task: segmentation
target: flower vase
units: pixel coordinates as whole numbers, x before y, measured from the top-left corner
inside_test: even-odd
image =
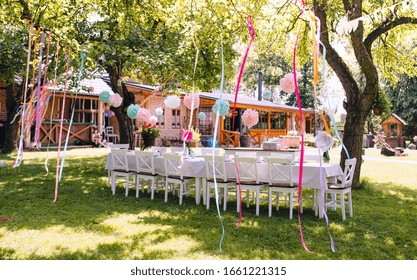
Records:
[[[155,146],[155,142],[156,138],[150,137],[144,137],[143,140],[142,150],[146,149],[148,147]]]

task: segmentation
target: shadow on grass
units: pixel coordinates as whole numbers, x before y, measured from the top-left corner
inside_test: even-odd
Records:
[[[260,217],[255,216],[254,204],[248,209],[244,207],[242,225],[236,229],[239,214],[235,212],[235,201],[230,200],[227,212],[221,211],[225,234],[220,253],[221,226],[214,203],[209,211],[202,205],[195,205],[194,197],[185,198],[183,206],[178,205],[178,199],[171,196],[168,203],[164,203],[161,191],[152,202],[150,195],[141,193],[139,199],[135,199],[133,189],[128,197],[124,197],[124,189],[119,187],[114,197],[107,186],[107,173],[104,169],[105,158],[67,159],[59,189],[58,200],[54,204],[55,170],[51,170],[47,177],[42,163],[34,161],[30,164],[22,166],[19,174],[4,174],[0,183],[0,216],[12,219],[6,222],[0,222],[0,259],[287,259],[413,259],[417,254],[416,204],[415,199],[417,192],[404,187],[388,184],[370,184],[366,188],[353,191],[354,217],[342,222],[340,210],[336,212],[329,210],[330,230],[336,245],[336,254],[330,251],[329,239],[325,222],[316,218],[307,201],[301,220],[306,243],[312,254],[306,252],[301,245],[296,210],[292,221],[288,219],[288,208],[284,206],[269,219],[267,212],[267,203],[262,203]]]

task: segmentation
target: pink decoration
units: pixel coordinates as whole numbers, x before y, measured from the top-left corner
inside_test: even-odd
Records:
[[[187,142],[187,143],[192,141],[193,139],[193,134],[191,130],[184,130],[181,137],[182,141]]]
[[[242,120],[244,125],[245,125],[249,128],[257,124],[259,120],[259,115],[258,111],[250,109],[246,109],[248,110],[245,110],[242,116]]]
[[[149,123],[153,125],[157,125],[156,124],[158,120],[159,119],[155,116],[151,116],[149,120]]]
[[[197,94],[189,94],[184,97],[184,104],[187,108],[191,110],[192,108],[195,109],[199,107],[200,103],[199,95]],[[193,100],[194,100],[194,104],[192,105]]]
[[[109,98],[109,102],[112,106],[116,108],[120,106],[121,106],[123,99],[117,92],[116,94],[110,95]]]
[[[285,77],[281,78],[280,83],[281,90],[289,94],[294,92],[295,90],[294,76],[293,73],[289,73],[285,75],[283,76]]]
[[[151,113],[149,112],[150,111],[144,108],[141,108],[138,113],[138,114],[137,118],[142,121],[148,123],[150,123]]]

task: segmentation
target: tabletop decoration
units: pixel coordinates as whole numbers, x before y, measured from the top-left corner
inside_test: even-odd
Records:
[[[116,93],[114,94],[109,96],[108,101],[112,106],[116,108],[121,106],[123,99],[118,93]]]
[[[155,142],[156,138],[160,136],[160,130],[156,128],[156,126],[152,124],[147,124],[142,127],[141,134],[143,141],[143,143],[141,147],[141,150],[145,150],[147,148],[155,145]]]
[[[200,99],[198,94],[189,94],[184,97],[184,104],[187,108],[191,110],[199,107],[200,103]]]
[[[141,109],[139,105],[135,104],[130,104],[132,105],[129,105],[127,109],[127,113],[128,117],[132,119],[136,119],[138,117],[138,113],[140,109]]]
[[[175,95],[170,95],[165,98],[164,103],[165,104],[167,108],[171,108],[172,109],[176,108],[180,106],[181,100],[179,96]]]
[[[197,129],[190,128],[187,130],[184,129],[184,130],[182,134],[181,139],[186,145],[188,150],[188,154],[192,155],[191,154],[192,152],[191,147],[191,143],[198,143],[201,139],[201,134],[199,130]]]

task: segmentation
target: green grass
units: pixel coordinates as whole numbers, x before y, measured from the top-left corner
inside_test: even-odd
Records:
[[[224,259],[387,259],[394,260],[417,259],[417,220],[416,187],[405,177],[403,182],[397,172],[407,172],[409,176],[415,176],[416,165],[366,160],[362,171],[365,188],[353,191],[354,217],[342,222],[340,211],[329,211],[330,229],[336,248],[336,253],[331,253],[325,221],[317,218],[311,208],[311,203],[306,200],[304,212],[301,217],[306,244],[313,253],[308,253],[302,248],[297,220],[288,220],[288,209],[284,207],[270,219],[267,215],[267,203],[262,203],[260,217],[255,216],[254,204],[248,210],[244,207],[242,225],[237,229],[238,214],[234,211],[235,201],[230,201],[227,212],[221,212],[225,230],[222,252],[218,250],[222,230],[213,202],[209,211],[202,205],[195,205],[193,197],[186,198],[183,205],[178,206],[178,200],[171,197],[168,203],[163,202],[163,192],[158,193],[153,201],[148,194],[142,194],[137,200],[132,189],[128,198],[124,197],[123,186],[118,187],[115,197],[107,187],[107,173],[104,168],[107,149],[87,149],[68,151],[62,180],[59,186],[58,200],[54,202],[56,152],[49,154],[49,176],[44,167],[46,152],[29,152],[24,154],[25,162],[18,170],[0,169],[0,217],[8,217],[10,221],[0,221],[0,259]],[[392,180],[379,180],[385,171],[389,169]],[[0,155],[0,161],[12,161],[15,157]],[[337,160],[337,151],[332,151],[332,160]],[[406,160],[412,160],[414,155],[410,155]]]

